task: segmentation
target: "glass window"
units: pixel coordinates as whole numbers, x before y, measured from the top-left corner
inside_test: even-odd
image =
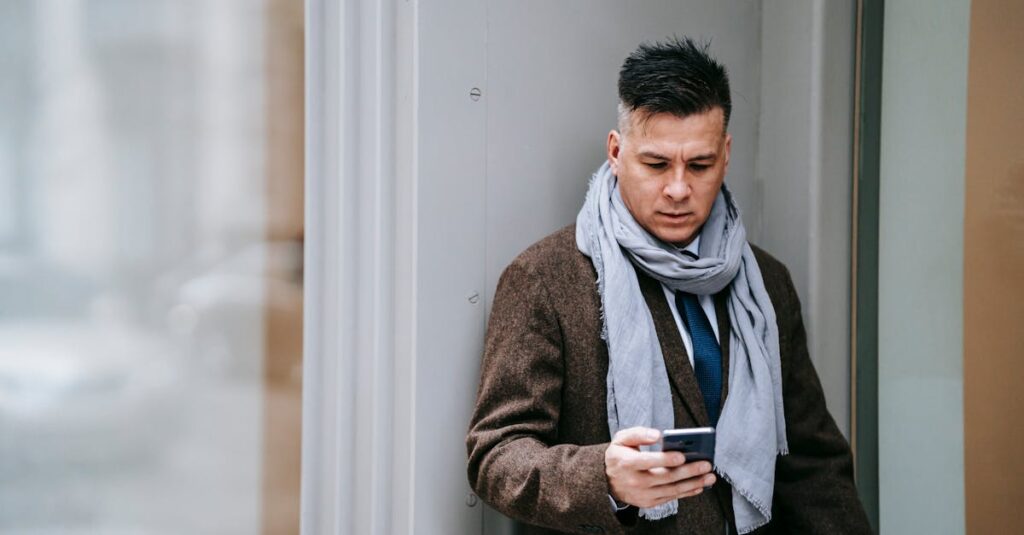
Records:
[[[6,0],[0,6],[0,292],[0,533],[181,533],[298,533],[301,401],[303,38],[301,0]]]

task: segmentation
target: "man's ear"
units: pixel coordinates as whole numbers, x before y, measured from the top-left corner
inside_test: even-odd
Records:
[[[619,157],[621,146],[621,136],[619,132],[615,130],[611,130],[608,135],[607,144],[607,158],[610,164],[611,169],[614,174],[618,174]]]

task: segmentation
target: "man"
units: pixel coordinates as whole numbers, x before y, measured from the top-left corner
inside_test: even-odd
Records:
[[[490,316],[477,403],[467,438],[470,483],[480,497],[500,511],[529,524],[526,533],[871,533],[854,487],[850,449],[826,409],[820,383],[808,357],[799,301],[785,266],[747,241],[739,213],[724,183],[732,142],[727,130],[731,104],[726,70],[690,39],[640,46],[623,64],[619,82],[620,109],[618,129],[608,133],[606,162],[594,176],[576,223],[536,243],[514,260],[501,277]],[[683,453],[656,451],[662,429],[715,426],[717,441],[714,462],[687,462]]]

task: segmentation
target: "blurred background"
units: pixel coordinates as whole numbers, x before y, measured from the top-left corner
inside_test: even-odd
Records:
[[[0,3],[0,477],[0,532],[21,534],[214,533],[218,534],[297,533],[300,477],[303,214],[303,0],[5,0]]]
[[[620,63],[639,42],[681,34],[711,40],[711,52],[729,68],[733,90],[733,159],[727,181],[739,200],[750,238],[787,263],[802,299],[811,352],[830,410],[854,448],[858,488],[876,529],[883,533],[1000,533],[1024,522],[1022,370],[1024,301],[1024,92],[1024,3],[1012,0],[874,0],[758,2],[750,0],[485,0],[0,0],[0,535],[298,534],[301,497],[304,534],[515,534],[520,527],[481,503],[466,483],[464,435],[476,392],[482,342],[493,289],[504,266],[530,243],[573,221],[616,116],[615,80]]]

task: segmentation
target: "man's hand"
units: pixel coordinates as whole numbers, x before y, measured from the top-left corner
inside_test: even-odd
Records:
[[[680,452],[641,452],[638,446],[656,444],[660,438],[659,430],[642,427],[634,427],[617,432],[605,453],[606,474],[611,495],[618,501],[642,508],[650,508],[675,499],[691,497],[700,494],[704,488],[712,485],[716,479],[710,463],[703,461],[685,464],[685,456]]]

